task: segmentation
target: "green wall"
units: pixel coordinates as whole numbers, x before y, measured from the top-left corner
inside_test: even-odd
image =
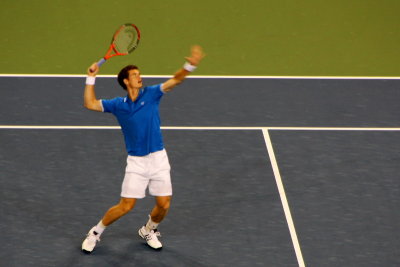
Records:
[[[2,39],[0,73],[9,74],[84,74],[89,65],[103,56],[109,44],[112,34],[121,23],[133,22],[141,29],[142,39],[138,49],[130,56],[114,58],[104,64],[100,74],[114,74],[127,63],[140,65],[143,74],[171,74],[182,65],[192,43],[204,46],[207,56],[196,74],[201,75],[290,75],[313,76],[399,76],[400,12],[400,0],[335,0],[331,1],[317,0],[290,1],[286,0],[250,0],[246,1],[222,0],[163,0],[153,1],[121,0],[95,1],[73,0],[2,0],[0,6],[0,20]]]

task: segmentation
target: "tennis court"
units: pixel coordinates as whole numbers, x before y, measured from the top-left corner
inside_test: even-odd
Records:
[[[328,266],[400,266],[399,205],[399,138],[400,133],[399,84],[400,2],[392,0],[376,1],[293,1],[255,0],[245,2],[228,0],[195,2],[178,0],[141,2],[128,0],[96,2],[56,0],[26,1],[2,1],[0,12],[0,23],[2,31],[0,75],[0,199],[1,203],[0,240],[0,266]],[[96,82],[96,93],[101,99],[124,95],[115,80],[115,74],[125,65],[134,64],[140,67],[146,85],[162,82],[183,65],[191,45],[200,44],[207,55],[191,78],[163,98],[160,108],[165,145],[171,162],[174,193],[170,212],[160,227],[164,247],[159,253],[149,249],[137,235],[137,229],[144,224],[154,200],[150,197],[138,202],[134,210],[108,228],[92,255],[81,253],[81,244],[88,230],[119,197],[126,157],[122,135],[113,116],[89,111],[82,107],[86,68],[106,53],[113,32],[123,23],[135,23],[141,30],[140,44],[133,54],[108,60],[102,67]]]
[[[399,239],[397,228],[400,218],[397,208],[399,204],[398,164],[399,112],[397,105],[399,79],[259,79],[193,78],[165,97],[161,105],[164,139],[173,170],[174,197],[171,210],[161,227],[164,247],[160,253],[150,250],[137,235],[136,230],[142,225],[153,202],[151,196],[139,202],[134,211],[112,225],[102,237],[102,241],[91,255],[82,254],[79,248],[87,230],[110,205],[118,201],[125,161],[123,138],[112,116],[83,110],[81,98],[84,77],[2,77],[1,99],[9,99],[2,107],[10,112],[1,115],[1,162],[2,239],[1,264],[7,266],[245,266],[251,265],[259,266],[398,266]],[[114,78],[102,77],[97,84],[99,98],[119,94]],[[147,77],[145,84],[157,83],[164,79]],[[24,87],[25,97],[21,98],[14,94]]]

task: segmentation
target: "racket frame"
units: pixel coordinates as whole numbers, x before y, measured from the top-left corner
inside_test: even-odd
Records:
[[[110,58],[116,56],[120,56],[127,55],[133,52],[137,47],[139,43],[140,39],[140,31],[137,26],[131,23],[127,23],[125,24],[120,26],[119,28],[114,34],[110,44],[109,48],[106,53],[105,56],[98,61],[97,64],[99,67],[103,64]],[[121,53],[116,50],[115,45],[114,43],[117,36],[123,28],[127,27],[125,26],[133,26],[135,29],[137,33],[137,38],[136,45],[132,48],[134,49],[129,50],[128,53]],[[113,52],[114,52],[114,54],[110,54]]]

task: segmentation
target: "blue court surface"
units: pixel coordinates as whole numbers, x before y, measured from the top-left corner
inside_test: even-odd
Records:
[[[160,108],[165,145],[171,162],[174,193],[170,212],[160,226],[164,248],[159,252],[149,249],[137,235],[137,231],[146,221],[154,200],[149,196],[138,202],[134,210],[108,228],[92,255],[83,254],[79,249],[88,230],[97,223],[107,209],[118,202],[124,172],[126,156],[122,135],[112,115],[88,111],[82,108],[84,77],[16,77],[0,77],[2,106],[0,115],[1,235],[0,266],[399,266],[400,184],[398,176],[400,172],[400,136],[399,79],[243,78],[191,78],[163,98]],[[125,95],[111,76],[97,79],[96,89],[99,99]],[[150,85],[166,79],[146,77],[144,82]]]

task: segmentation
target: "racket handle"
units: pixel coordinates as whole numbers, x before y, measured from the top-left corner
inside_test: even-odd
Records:
[[[107,61],[103,58],[101,58],[97,63],[98,67],[99,67]],[[94,72],[94,70],[92,69],[90,69],[90,72]]]
[[[101,58],[97,63],[97,64],[99,67],[107,61],[103,58]]]

